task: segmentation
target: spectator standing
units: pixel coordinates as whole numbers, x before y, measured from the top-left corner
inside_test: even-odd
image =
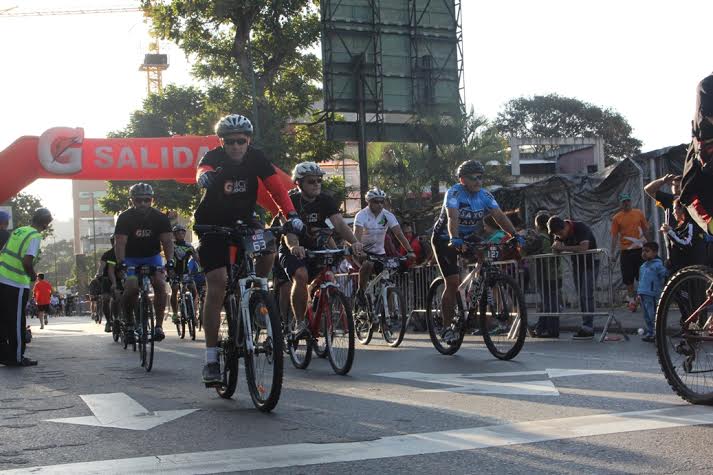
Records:
[[[404,224],[402,229],[403,233],[410,245],[412,250],[416,257],[413,261],[407,261],[407,267],[410,267],[416,264],[420,264],[423,258],[423,249],[419,239],[413,232],[413,227],[409,224]],[[399,250],[399,255],[404,256],[408,253],[407,249],[400,243]]]
[[[645,327],[645,332],[642,337],[642,341],[649,342],[654,342],[654,327],[656,308],[665,281],[667,276],[667,271],[661,259],[658,255],[659,245],[655,242],[646,242],[642,249],[642,256],[643,262],[639,271],[639,279],[637,293],[637,302],[641,304],[643,312]]]
[[[12,366],[34,366],[38,362],[24,356],[25,348],[24,332],[26,328],[26,306],[30,291],[30,284],[38,278],[34,268],[34,261],[39,257],[42,237],[41,232],[48,228],[52,220],[52,216],[49,210],[45,208],[38,208],[33,214],[31,225],[20,227],[14,230],[4,247],[0,252],[0,364]]]
[[[45,274],[41,273],[37,275],[37,280],[34,285],[33,289],[33,293],[37,307],[38,314],[40,321],[40,329],[44,329],[44,325],[48,324],[48,314],[50,311],[52,288],[51,284],[45,279]]]
[[[639,278],[639,270],[643,262],[642,257],[642,246],[647,241],[648,223],[641,209],[632,208],[631,197],[628,193],[620,193],[619,198],[621,209],[612,217],[611,232],[611,246],[610,259],[612,263],[616,260],[615,255],[618,242],[621,248],[620,259],[620,268],[623,282],[627,289],[627,304],[635,299],[634,284]]]
[[[9,224],[9,214],[4,211],[0,211],[0,249],[2,249],[9,238],[10,234],[8,230]]]
[[[559,317],[555,314],[559,313],[559,297],[562,284],[562,275],[559,257],[536,258],[534,267],[536,286],[540,294],[542,305],[542,312],[554,314],[540,316],[534,328],[534,337],[545,338],[559,338]],[[535,230],[540,238],[533,241],[528,251],[529,255],[544,255],[552,253],[552,236],[548,233],[547,224],[550,217],[548,213],[540,213],[535,216]]]
[[[596,280],[599,268],[599,261],[594,253],[572,256],[572,262],[574,283],[579,295],[580,305],[580,311],[590,315],[582,315],[582,325],[579,331],[572,338],[576,340],[585,340],[593,338],[593,313],[595,309],[594,294]],[[557,216],[552,216],[547,223],[549,233],[555,235],[555,242],[551,245],[552,252],[572,252],[581,253],[597,248],[596,240],[590,228],[586,224],[570,220],[564,220]]]

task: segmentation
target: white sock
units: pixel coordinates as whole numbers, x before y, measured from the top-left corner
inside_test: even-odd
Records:
[[[216,347],[207,347],[206,349],[205,358],[206,364],[218,362],[218,348]]]

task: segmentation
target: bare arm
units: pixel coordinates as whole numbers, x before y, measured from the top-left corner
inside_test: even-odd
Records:
[[[517,232],[512,224],[509,219],[500,208],[495,208],[491,210],[490,215],[494,218],[496,222],[500,227],[500,228],[511,236],[515,236]]]
[[[409,253],[413,254],[414,252],[408,240],[403,233],[399,224],[395,226],[390,228],[394,235],[406,250]]]
[[[346,240],[351,244],[355,244],[359,241],[342,217],[341,213],[337,213],[329,217],[329,219],[340,236]]]
[[[356,238],[360,243],[363,235],[363,227],[361,226],[355,225],[354,228],[354,234]]]
[[[654,199],[656,194],[664,185],[668,185],[672,184],[676,175],[670,174],[665,175],[665,176],[652,181],[643,188],[647,195]]]
[[[116,234],[115,237],[115,252],[117,260],[117,263],[122,263],[125,259],[126,247],[128,239],[128,235]]]
[[[561,243],[557,250],[564,252],[583,252],[589,250],[589,241],[585,240],[575,245],[565,245],[559,241],[557,241]]]
[[[458,209],[452,208],[447,208],[447,225],[448,233],[450,238],[456,238],[460,237],[458,229],[459,223],[459,218]]]

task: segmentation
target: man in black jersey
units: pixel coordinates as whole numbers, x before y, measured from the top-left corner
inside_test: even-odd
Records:
[[[177,315],[178,307],[178,292],[180,288],[180,280],[189,273],[188,262],[191,257],[197,260],[198,265],[200,265],[197,253],[192,244],[185,241],[186,229],[182,224],[176,224],[173,228],[173,234],[175,239],[174,244],[175,276],[171,283],[171,290],[172,292],[170,301],[172,312],[172,320],[174,324],[180,323]],[[193,297],[193,302],[198,302],[197,298],[198,296],[196,286],[192,279],[187,285]]]
[[[164,255],[170,257],[166,264],[166,269],[171,271],[173,267],[173,242],[170,222],[167,216],[151,206],[154,193],[152,187],[145,183],[137,183],[130,188],[132,207],[121,213],[118,218],[115,229],[115,250],[117,261],[116,270],[121,271],[126,270],[126,280],[122,297],[122,305],[128,326],[133,325],[133,309],[137,301],[139,289],[135,269],[126,269],[147,265],[161,268],[163,262],[160,252],[162,247]],[[156,323],[153,339],[158,342],[165,338],[162,326],[166,302],[166,283],[164,270],[159,270],[150,277],[154,292],[153,304],[155,311]]]
[[[197,225],[233,226],[238,220],[251,224],[257,200],[258,180],[262,182],[281,213],[291,221],[293,229],[300,231],[303,225],[295,213],[293,205],[272,164],[262,151],[251,145],[253,127],[249,119],[241,115],[231,114],[220,119],[214,128],[221,141],[221,146],[207,152],[200,160],[197,170],[197,184],[206,190],[193,216]],[[227,279],[226,273],[228,241],[221,236],[198,234],[200,243],[198,251],[201,263],[206,275],[206,297],[204,307],[204,327],[206,343],[206,363],[203,369],[203,382],[207,385],[219,384],[222,380],[218,358],[217,342],[221,308],[223,304]],[[274,261],[274,253],[258,256],[255,260],[256,275],[267,278]]]
[[[287,234],[280,245],[279,254],[279,262],[284,271],[292,281],[291,291],[289,295],[292,309],[300,323],[298,329],[292,329],[300,333],[307,330],[304,319],[308,300],[308,285],[316,276],[318,270],[308,266],[305,260],[305,249],[318,249],[326,244],[319,241],[319,230],[328,228],[327,218],[333,227],[353,248],[356,254],[362,254],[362,244],[357,240],[349,226],[344,222],[337,203],[328,195],[322,192],[321,185],[324,173],[315,162],[303,162],[294,167],[291,178],[298,187],[290,191],[290,198],[298,215],[305,225],[305,229],[298,238],[295,234]],[[287,302],[289,287],[283,284],[280,288],[280,302]]]
[[[112,282],[109,275],[110,267],[114,268],[116,264],[116,256],[114,248],[115,238],[112,234],[110,241],[112,246],[109,250],[102,254],[100,261],[100,267],[98,272],[101,282],[101,310],[106,320],[105,327],[105,332],[110,333],[112,330],[112,323],[114,315],[113,316],[111,307],[112,291]]]

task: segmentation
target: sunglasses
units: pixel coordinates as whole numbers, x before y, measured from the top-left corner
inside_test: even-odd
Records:
[[[311,179],[309,180],[304,180],[304,183],[311,185],[320,184],[322,183],[322,179]]]
[[[237,139],[224,139],[223,141],[225,145],[233,145],[237,144],[238,145],[242,145],[247,144],[248,140],[244,138],[239,138]]]
[[[150,197],[146,197],[144,198],[133,198],[133,202],[138,204],[145,203],[150,203],[152,202],[152,198]]]
[[[384,200],[372,200],[369,202],[375,204],[379,204],[383,205],[384,204]]]
[[[466,178],[475,181],[483,180],[482,179],[482,175],[468,175],[464,177]]]

